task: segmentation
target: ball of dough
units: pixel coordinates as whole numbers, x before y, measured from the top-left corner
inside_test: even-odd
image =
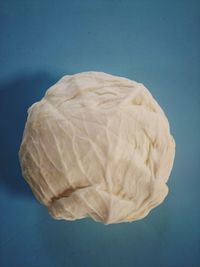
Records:
[[[23,175],[31,187],[37,199],[45,205],[54,218],[59,219],[74,220],[89,217],[105,224],[128,222],[140,219],[146,216],[150,210],[161,203],[169,192],[166,184],[172,168],[175,152],[175,142],[171,135],[168,121],[163,111],[143,84],[121,77],[111,75],[101,72],[90,71],[71,75],[66,75],[54,85],[48,89],[43,99],[29,107],[28,116],[19,153]]]

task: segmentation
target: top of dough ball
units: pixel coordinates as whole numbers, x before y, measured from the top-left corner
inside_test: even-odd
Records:
[[[160,204],[169,192],[166,184],[172,168],[175,152],[175,142],[171,135],[168,121],[163,111],[148,90],[140,83],[121,77],[99,72],[90,71],[71,75],[66,75],[54,85],[48,89],[43,99],[30,107],[28,111],[28,117],[19,154],[23,175],[30,185],[36,197],[48,207],[50,213],[54,218],[70,220],[80,219],[88,216],[105,224],[134,221],[145,217],[152,208]]]

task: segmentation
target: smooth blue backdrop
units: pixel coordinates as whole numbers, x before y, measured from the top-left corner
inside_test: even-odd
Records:
[[[172,0],[168,1],[158,0],[75,0],[71,1],[35,0],[0,0],[0,7],[0,267],[148,267],[200,267],[200,161],[199,123],[200,107],[200,0]],[[71,74],[87,70],[95,70],[128,77],[145,84],[163,108],[169,119],[172,133],[175,138],[177,146],[176,157],[172,174],[168,183],[170,192],[165,202],[153,211],[143,220],[131,223],[106,226],[87,219],[74,222],[52,220],[46,209],[36,201],[21,175],[17,154],[21,140],[28,107],[43,96],[46,89],[64,74]]]

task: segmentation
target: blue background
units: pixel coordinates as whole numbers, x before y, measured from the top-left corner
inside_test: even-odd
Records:
[[[0,267],[7,267],[66,267],[134,267],[195,267],[200,266],[200,143],[199,139],[200,133],[199,117],[200,113],[200,1],[190,0],[185,1],[127,0],[84,0],[63,1],[43,0],[0,0],[0,7]],[[164,109],[169,119],[172,133],[175,137],[177,148],[173,171],[168,183],[170,192],[165,202],[153,211],[143,220],[131,223],[106,226],[88,219],[72,222],[53,220],[43,206],[36,201],[21,174],[17,155],[27,114],[27,108],[42,97],[47,88],[65,74],[71,74],[87,70],[102,71],[127,77],[144,83]]]

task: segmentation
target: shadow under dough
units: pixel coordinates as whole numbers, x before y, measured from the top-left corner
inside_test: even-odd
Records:
[[[10,81],[10,80],[0,83],[0,153],[0,180],[3,185],[14,193],[32,197],[31,191],[28,185],[22,177],[19,161],[18,154],[19,149],[27,116],[27,109],[35,102],[40,100],[44,95],[47,89],[57,81],[57,79],[52,77],[45,72],[36,72],[38,73],[20,75]]]

